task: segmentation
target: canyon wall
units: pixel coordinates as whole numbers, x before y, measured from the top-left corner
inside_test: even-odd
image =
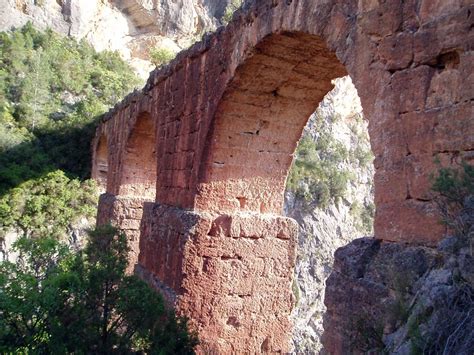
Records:
[[[357,87],[369,126],[372,149],[375,155],[375,233],[377,240],[426,245],[435,245],[444,232],[431,199],[429,177],[436,169],[435,158],[448,167],[462,157],[469,159],[473,146],[473,6],[462,1],[438,2],[413,0],[408,2],[284,1],[249,1],[228,25],[182,53],[168,66],[151,74],[145,89],[132,94],[106,116],[96,134],[93,175],[106,183],[106,194],[102,196],[99,211],[100,221],[115,220],[130,233],[139,236],[137,271],[167,293],[182,313],[190,315],[200,333],[203,350],[226,352],[287,352],[289,344],[290,315],[294,301],[291,289],[295,253],[296,225],[289,218],[281,217],[285,182],[296,145],[308,118],[332,86],[331,79],[348,73]],[[155,145],[139,143],[151,139]],[[153,129],[143,132],[150,122]],[[145,207],[140,211],[137,200]]]
[[[41,29],[51,28],[55,32],[81,40],[87,40],[97,51],[108,50],[118,51],[124,59],[128,61],[145,81],[155,66],[150,62],[150,48],[166,48],[176,53],[192,44],[204,33],[216,29],[229,1],[211,0],[148,1],[143,0],[0,0],[0,30],[8,30],[12,27],[19,27],[24,25],[27,21],[31,21],[34,26]]]

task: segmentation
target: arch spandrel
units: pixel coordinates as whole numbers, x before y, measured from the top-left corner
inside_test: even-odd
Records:
[[[139,106],[151,98],[153,118],[160,133],[157,139],[158,163],[162,168],[157,178],[157,202],[187,209],[206,209],[203,204],[202,161],[208,158],[208,138],[224,93],[228,92],[239,67],[245,65],[257,46],[267,37],[285,32],[299,32],[319,36],[329,51],[335,53],[351,77],[359,93],[365,114],[368,119],[373,151],[376,157],[375,193],[377,202],[376,232],[379,238],[400,240],[404,234],[408,240],[435,238],[422,231],[416,233],[416,224],[406,230],[402,209],[410,210],[410,214],[424,218],[428,216],[431,225],[436,222],[432,213],[425,213],[428,202],[424,196],[429,189],[426,181],[433,169],[427,162],[431,157],[429,152],[420,157],[422,167],[403,168],[413,164],[413,157],[408,159],[402,151],[410,138],[401,133],[404,124],[401,116],[416,112],[418,116],[426,116],[431,108],[424,103],[444,102],[443,110],[457,104],[451,98],[431,99],[426,96],[443,95],[435,86],[438,78],[437,58],[453,48],[460,52],[460,64],[451,73],[445,72],[439,77],[444,80],[462,70],[465,74],[459,75],[459,87],[471,87],[469,74],[472,68],[469,24],[473,21],[468,12],[473,10],[471,5],[445,8],[434,13],[442,13],[426,20],[419,17],[417,2],[378,1],[306,0],[292,1],[261,0],[246,2],[244,9],[236,14],[229,26],[220,29],[178,56],[169,66],[153,73],[143,91],[134,94],[110,113],[105,124],[113,145],[118,152],[111,157],[114,193],[119,184],[118,169],[121,163],[128,118],[119,113],[129,105]],[[410,201],[402,194],[413,181],[420,187]],[[473,90],[464,90],[458,102],[469,102]],[[423,168],[422,180],[415,174]],[[276,205],[268,210],[279,209]]]
[[[284,32],[265,37],[254,49],[245,62],[238,67],[235,74],[218,106],[209,134],[202,164],[200,168],[196,206],[197,210],[224,211],[236,211],[240,210],[281,214],[286,179],[293,157],[294,151],[308,119],[324,96],[332,88],[331,79],[345,75],[346,71],[333,52],[328,49],[320,37],[299,32]]]

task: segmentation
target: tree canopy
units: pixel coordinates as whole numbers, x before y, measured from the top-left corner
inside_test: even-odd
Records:
[[[49,30],[40,33],[29,23],[22,28],[0,34],[0,242],[4,233],[12,230],[28,236],[68,236],[74,223],[83,218],[94,218],[97,201],[94,182],[90,181],[91,141],[98,121],[102,114],[140,83],[130,67],[114,52],[96,52],[89,44],[56,34]]]
[[[6,262],[0,263],[0,352],[43,353],[94,353],[103,354],[144,352],[154,354],[192,354],[197,341],[196,335],[189,332],[186,319],[176,317],[171,309],[166,307],[162,297],[137,277],[125,274],[128,249],[126,236],[114,228],[106,226],[90,232],[87,246],[82,252],[74,253],[56,238],[43,236],[36,238],[22,237],[13,245],[19,256],[17,263]]]

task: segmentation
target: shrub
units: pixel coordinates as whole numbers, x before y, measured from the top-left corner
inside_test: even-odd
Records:
[[[315,202],[319,208],[327,208],[331,202],[338,203],[345,195],[348,183],[356,177],[348,170],[339,168],[342,162],[346,161],[348,157],[348,153],[344,146],[333,138],[330,134],[323,132],[315,141],[309,136],[304,136],[297,147],[296,156],[287,181],[287,188],[308,203]]]
[[[1,223],[0,230],[6,232],[10,229],[19,229],[22,235],[30,237],[49,236],[60,238],[64,237],[78,219],[85,217],[90,218],[95,217],[97,201],[97,193],[95,181],[89,180],[82,182],[76,179],[69,179],[61,170],[46,174],[41,178],[28,181],[11,190],[10,193],[0,198],[0,217]]]
[[[170,62],[176,55],[173,51],[167,48],[163,47],[164,48],[154,48],[150,50],[150,59],[152,63],[158,67],[160,67]]]
[[[20,256],[17,263],[3,262],[0,266],[0,351],[8,353],[94,353],[98,354],[127,353],[192,354],[197,341],[196,335],[188,331],[186,319],[176,317],[172,311],[166,307],[161,296],[148,287],[146,283],[134,276],[125,275],[128,251],[126,235],[107,225],[90,233],[87,247],[80,253],[73,253],[55,238],[45,236],[37,238],[22,237],[14,245]]]
[[[243,0],[231,0],[227,6],[225,10],[224,14],[221,20],[224,25],[227,25],[232,19],[233,13],[240,8],[243,2]]]

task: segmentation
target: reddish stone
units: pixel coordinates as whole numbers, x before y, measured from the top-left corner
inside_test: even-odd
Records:
[[[185,211],[172,207],[157,205],[146,212],[140,245],[141,252],[139,262],[144,271],[157,276],[160,281],[158,288],[172,290],[168,297],[176,302],[179,311],[191,317],[200,335],[202,352],[213,350],[220,353],[251,352],[266,343],[270,352],[288,352],[289,336],[287,330],[290,325],[288,318],[293,304],[293,296],[290,288],[295,257],[296,223],[289,218],[243,213],[216,217],[212,215]]]
[[[292,224],[281,217],[285,182],[294,150],[309,116],[332,86],[331,79],[349,73],[358,90],[369,128],[375,159],[376,238],[415,243],[435,244],[443,232],[429,194],[429,175],[437,169],[432,160],[439,155],[448,167],[460,156],[470,157],[474,148],[473,78],[474,4],[465,0],[381,1],[375,0],[318,2],[312,1],[253,0],[247,3],[244,10],[237,13],[233,22],[182,53],[169,65],[152,73],[144,89],[131,94],[104,117],[93,142],[92,174],[109,193],[100,199],[99,223],[110,220],[123,227],[135,243],[140,224],[140,259],[137,270],[167,295],[175,294],[179,309],[190,316],[198,327],[203,343],[202,352],[230,353],[286,351],[290,324],[287,317],[293,300],[289,291],[294,254]],[[141,222],[132,198],[155,200],[158,204],[145,211]]]
[[[438,212],[437,208],[433,203],[429,203],[412,199],[407,199],[397,202],[377,205],[375,223],[374,227],[377,238],[389,241],[404,242],[419,245],[435,246],[439,240],[438,236],[443,234],[447,229],[441,224],[441,217]]]

